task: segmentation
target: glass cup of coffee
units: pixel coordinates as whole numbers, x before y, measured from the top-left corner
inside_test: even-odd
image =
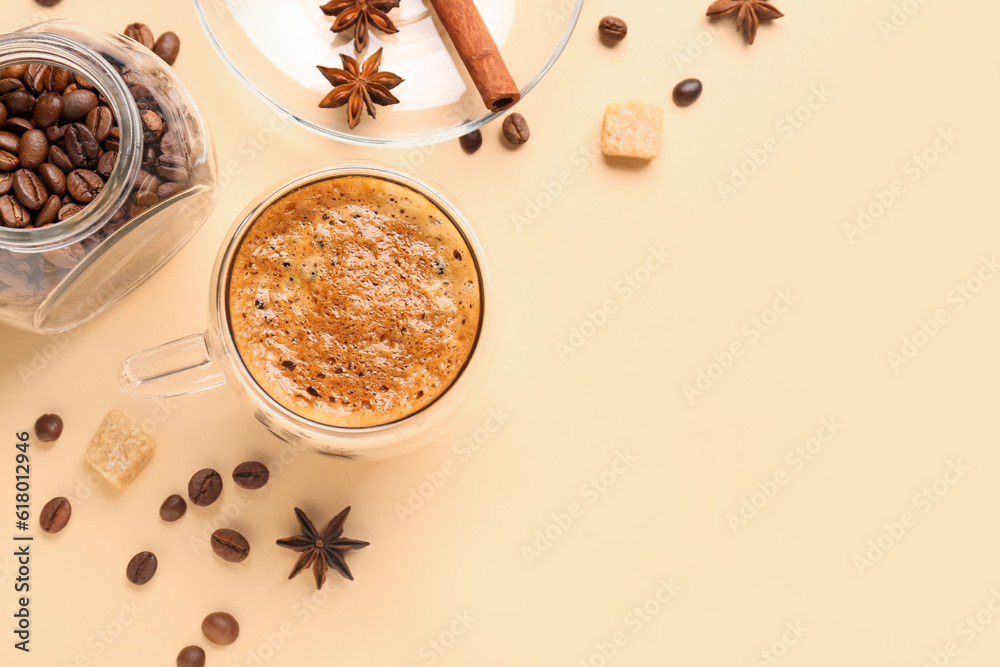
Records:
[[[217,256],[210,296],[208,330],[133,355],[120,366],[120,386],[135,397],[163,398],[196,392],[228,383],[236,387],[262,423],[282,440],[304,443],[326,453],[357,459],[376,459],[399,455],[426,443],[483,371],[485,341],[493,314],[483,250],[469,223],[439,187],[393,167],[371,161],[311,168],[268,192],[239,216]]]

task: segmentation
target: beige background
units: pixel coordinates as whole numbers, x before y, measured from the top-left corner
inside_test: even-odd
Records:
[[[748,49],[729,20],[714,27],[703,18],[706,2],[589,2],[568,49],[543,84],[518,107],[532,125],[531,143],[509,151],[489,126],[481,152],[467,157],[454,142],[430,151],[356,149],[321,140],[292,126],[259,151],[248,143],[274,120],[270,112],[235,81],[212,51],[188,2],[65,2],[54,13],[117,29],[136,19],[183,36],[177,68],[214,131],[220,163],[239,169],[204,229],[170,265],[107,314],[66,337],[46,338],[5,330],[0,348],[0,431],[9,445],[0,468],[0,502],[13,525],[14,434],[47,410],[65,417],[65,435],[54,445],[33,444],[33,511],[57,494],[74,501],[73,520],[59,536],[39,535],[32,547],[32,654],[12,651],[13,558],[0,548],[2,664],[169,664],[180,647],[200,641],[199,620],[211,610],[230,610],[243,625],[236,645],[208,649],[209,665],[505,665],[925,665],[986,666],[1000,653],[998,556],[996,415],[1000,281],[975,282],[1000,248],[997,220],[997,4],[980,2],[867,1],[778,3],[787,17],[763,28]],[[452,437],[399,460],[361,465],[288,450],[242,414],[227,388],[162,404],[126,399],[117,388],[115,370],[124,355],[205,327],[206,288],[217,247],[237,212],[266,185],[307,163],[355,156],[411,165],[453,192],[482,231],[507,316],[494,372],[451,425]],[[323,522],[348,503],[354,507],[346,534],[373,544],[349,559],[357,580],[316,597],[307,577],[284,580],[295,558],[272,541],[295,532],[294,505]],[[84,446],[106,410],[115,406],[153,427],[160,449],[148,470],[124,493],[95,482],[82,460]],[[665,106],[665,154],[644,168],[612,163],[589,153],[605,104],[632,97]],[[227,475],[242,460],[280,461],[269,486],[243,495],[229,483],[219,503],[163,525],[156,508],[198,468],[211,465]],[[201,541],[214,523],[244,531],[254,548],[244,565],[222,564]],[[845,229],[898,178],[904,193],[852,243]],[[143,548],[161,557],[156,579],[139,590],[125,582],[125,563]],[[611,11],[631,23],[627,41],[609,50],[595,38],[598,19]],[[707,90],[696,106],[681,110],[669,103],[670,88],[686,75],[702,78]],[[890,360],[940,308],[947,319],[904,366]],[[4,0],[3,31],[48,15],[28,0]],[[724,199],[718,189],[737,169],[755,172]],[[660,247],[672,257],[655,272],[639,268]],[[553,199],[545,190],[566,169],[570,183]],[[913,155],[937,159],[914,181]],[[497,433],[486,433],[491,410],[507,415]],[[404,518],[399,511],[422,492],[430,498]],[[981,290],[969,301],[953,290],[969,281]],[[771,150],[766,163],[755,169],[744,160]],[[701,371],[702,395],[684,394]],[[898,32],[881,34],[897,7]],[[518,230],[512,215],[534,220]],[[462,438],[483,443],[474,454]],[[794,450],[812,445],[808,461]]]

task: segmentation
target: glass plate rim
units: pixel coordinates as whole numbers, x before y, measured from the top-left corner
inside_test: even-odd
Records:
[[[256,86],[250,78],[238,67],[218,40],[203,6],[203,0],[194,0],[196,13],[209,42],[230,71],[249,91],[277,114],[318,135],[351,145],[366,147],[387,147],[408,148],[428,146],[457,138],[482,127],[498,117],[509,112],[516,106],[500,111],[490,112],[452,128],[434,131],[424,135],[396,138],[366,137],[343,133],[317,124],[298,116],[272,99]],[[540,83],[561,56],[573,33],[582,11],[584,0],[574,0],[573,10],[567,18],[567,25],[556,47],[541,68],[520,91],[522,100]]]

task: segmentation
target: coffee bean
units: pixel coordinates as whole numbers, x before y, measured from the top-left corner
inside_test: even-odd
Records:
[[[36,173],[23,168],[16,171],[14,175],[13,189],[18,201],[26,208],[31,211],[36,211],[46,204],[49,194]]]
[[[159,186],[156,191],[159,200],[164,200],[177,194],[183,190],[183,186],[177,183],[172,182],[168,182]]]
[[[122,78],[127,86],[131,87],[137,85],[143,84],[145,78],[143,74],[134,69],[126,68],[121,73]]]
[[[30,93],[22,88],[9,93],[3,98],[3,102],[10,116],[16,116],[26,118],[32,115],[36,102],[36,98]]]
[[[20,147],[20,137],[12,133],[8,132],[0,131],[0,150],[6,151],[15,155],[19,153]]]
[[[236,531],[229,529],[218,529],[211,535],[211,545],[213,550],[219,557],[228,562],[241,562],[246,559],[249,554],[250,548],[249,544],[243,535]]]
[[[94,90],[95,88],[94,84],[82,75],[82,74],[78,73],[74,73],[74,79],[78,89]]]
[[[56,533],[62,530],[67,524],[71,517],[72,509],[69,501],[64,497],[56,497],[46,503],[40,512],[39,519],[40,526],[43,531],[50,533]]]
[[[53,194],[49,198],[46,203],[38,213],[35,219],[35,226],[40,227],[51,224],[58,221],[58,213],[62,206],[61,198],[57,195]]]
[[[462,148],[467,154],[472,154],[479,150],[482,144],[483,140],[481,131],[478,128],[470,132],[465,134],[460,137],[459,141]]]
[[[520,113],[514,112],[505,117],[502,126],[503,133],[508,142],[514,145],[519,145],[527,142],[530,137],[530,129],[525,119]]]
[[[60,209],[58,216],[58,221],[61,222],[67,220],[81,211],[84,208],[78,204],[72,203],[66,204]],[[66,268],[73,268],[71,267],[63,267]]]
[[[145,24],[137,22],[128,25],[123,32],[125,36],[138,42],[150,50],[154,49],[155,44],[153,34],[150,28]]]
[[[18,79],[22,77],[28,66],[27,62],[22,64],[11,65],[0,69],[0,76]]]
[[[74,167],[69,157],[61,147],[52,144],[49,149],[49,161],[60,169],[65,173],[72,171]]]
[[[139,191],[156,191],[160,184],[159,179],[142,169],[140,169],[136,177],[135,188]]]
[[[627,25],[622,19],[612,16],[606,16],[601,19],[598,27],[599,33],[602,39],[607,43],[615,43],[619,42],[625,38],[628,30]]]
[[[173,32],[165,32],[158,37],[152,50],[171,67],[175,62],[180,50],[180,38]]]
[[[71,81],[63,91],[63,95],[67,94],[71,92],[79,89],[79,86],[74,82],[76,81]]]
[[[141,112],[140,116],[143,128],[143,138],[146,143],[150,143],[158,141],[163,129],[163,119],[154,111],[149,110]]]
[[[17,90],[24,90],[24,85],[20,78],[21,77],[10,77],[6,78],[0,79],[0,99],[3,99],[10,93]]]
[[[42,181],[49,192],[61,197],[66,195],[66,177],[60,169],[51,163],[47,162],[39,166],[39,174]]]
[[[64,426],[63,420],[58,415],[47,413],[39,417],[34,424],[34,431],[37,438],[42,442],[52,442],[56,440],[61,436]]]
[[[152,191],[140,191],[135,194],[134,199],[135,205],[144,209],[147,209],[155,205],[160,201],[156,193]]]
[[[176,182],[185,182],[189,179],[189,174],[187,162],[181,155],[161,155],[157,160],[157,174],[164,179]]]
[[[5,150],[0,150],[0,171],[11,171],[17,168],[19,164],[19,159],[17,155]]]
[[[256,461],[248,461],[238,465],[234,470],[232,475],[235,482],[238,486],[247,489],[258,489],[264,486],[269,480],[269,470],[264,464]]]
[[[180,651],[176,659],[176,663],[177,667],[205,667],[206,655],[204,650],[200,647],[192,645],[184,648]]]
[[[103,189],[104,185],[104,181],[96,172],[85,169],[77,169],[70,173],[66,178],[66,188],[68,193],[78,202],[85,204],[89,203],[94,200]]]
[[[672,95],[675,104],[682,107],[688,106],[696,101],[702,95],[703,87],[701,80],[690,78],[680,82],[674,87]]]
[[[74,167],[80,167],[89,169],[96,166],[102,150],[99,143],[87,127],[80,123],[73,123],[67,126],[65,133],[65,151]]]
[[[44,7],[52,7],[60,3],[62,0],[36,0],[37,4]]]
[[[159,513],[162,520],[169,522],[173,522],[178,520],[186,513],[187,505],[186,501],[179,494],[172,494],[164,500],[160,508]]]
[[[56,124],[60,117],[63,106],[63,98],[59,93],[49,92],[40,96],[36,102],[33,113],[33,120],[36,128],[47,129]]]
[[[223,646],[231,644],[239,637],[239,625],[235,618],[230,614],[225,612],[213,612],[205,617],[202,623],[202,631],[205,637],[214,644]]]
[[[7,285],[16,289],[20,289],[28,286],[32,279],[32,267],[25,260],[10,254],[6,253],[0,257],[0,280]]]
[[[183,148],[181,141],[176,133],[172,131],[167,131],[162,136],[159,147],[162,154],[167,155],[175,155],[182,154]]]
[[[223,484],[222,479],[218,472],[210,468],[206,468],[199,471],[193,475],[188,485],[188,495],[194,504],[200,506],[206,506],[210,505],[216,501],[221,493]]]
[[[8,195],[4,195],[0,197],[0,221],[4,226],[17,228],[21,228],[30,224],[30,213],[15,198]]]
[[[0,195],[5,195],[13,188],[13,172],[6,171],[8,172],[0,172]]]
[[[46,136],[50,143],[58,143],[64,140],[65,126],[57,125],[51,125],[45,129]]]
[[[7,121],[8,114],[5,105],[0,101],[0,125]]]
[[[129,581],[136,585],[143,585],[149,582],[155,574],[158,565],[156,556],[152,552],[144,551],[135,555],[128,564],[126,570],[126,576]]]
[[[109,136],[114,123],[114,115],[110,108],[106,107],[96,107],[89,112],[86,117],[85,124],[94,136],[98,142],[104,142]]]
[[[79,89],[68,93],[63,93],[63,106],[61,114],[61,120],[68,123],[83,120],[90,111],[98,106],[98,100],[96,94],[89,90]]]
[[[30,63],[22,79],[26,87],[34,92],[39,94],[45,91],[48,87],[51,77],[53,69],[52,65],[39,63]]]
[[[53,67],[48,86],[49,90],[56,93],[63,93],[70,82],[71,74],[69,70],[59,67]]]
[[[154,144],[147,144],[144,148],[142,154],[142,161],[143,165],[155,169],[155,162],[160,153],[159,152]]]
[[[153,91],[144,84],[140,84],[135,86],[130,86],[130,94],[137,100],[149,99],[153,98]]]
[[[49,144],[46,136],[43,131],[37,129],[33,129],[25,132],[20,139],[19,150],[19,158],[20,166],[25,169],[37,170],[40,165],[47,159]]]
[[[25,132],[34,128],[33,121],[26,118],[14,117],[9,117],[0,128],[1,129],[15,134],[20,137]]]
[[[116,151],[105,151],[98,160],[97,169],[97,173],[105,179],[109,178],[113,170],[118,155]]]

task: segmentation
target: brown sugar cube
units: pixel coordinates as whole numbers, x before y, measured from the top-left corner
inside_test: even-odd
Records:
[[[659,156],[661,152],[663,111],[659,105],[631,100],[624,103],[613,103],[607,106],[604,116],[602,134],[602,149],[605,155],[637,158],[650,160]]]
[[[154,454],[156,447],[155,441],[121,411],[114,409],[108,412],[86,449],[85,460],[117,489],[124,489],[147,464]]]

